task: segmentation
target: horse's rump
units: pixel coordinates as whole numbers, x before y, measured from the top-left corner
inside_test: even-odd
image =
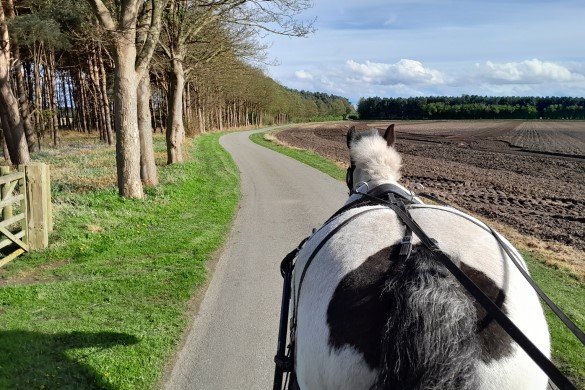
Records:
[[[505,372],[507,366],[517,370],[516,360],[519,353],[508,335],[493,321],[486,317],[483,311],[431,252],[415,240],[415,250],[407,261],[400,262],[397,255],[404,228],[390,209],[380,209],[357,219],[336,233],[322,248],[309,270],[298,305],[297,367],[301,388],[378,389],[466,389],[493,388],[485,383],[506,384],[512,382],[496,377]],[[492,236],[479,227],[455,215],[439,215],[443,210],[412,210],[424,229],[445,245],[446,252],[482,290],[516,320],[525,314],[539,307],[533,293],[521,294],[513,299],[508,299],[507,291],[517,293],[525,288],[516,277],[510,277],[510,270],[502,265],[501,251]],[[315,235],[299,255],[296,272],[301,272],[307,257],[330,230],[357,211],[351,211]],[[542,334],[544,318],[524,319],[520,321],[534,326],[533,334]],[[477,268],[486,258],[493,263],[482,272]],[[518,366],[534,371],[530,359]],[[452,229],[437,232],[439,221]],[[541,342],[545,349],[547,340]]]

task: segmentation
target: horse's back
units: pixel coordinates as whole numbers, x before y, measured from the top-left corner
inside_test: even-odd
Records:
[[[484,318],[482,311],[454,280],[434,263],[415,237],[414,243],[416,264],[397,272],[396,259],[405,228],[390,209],[376,207],[363,207],[345,213],[315,233],[299,254],[295,271],[295,294],[299,294],[301,274],[310,256],[316,252],[303,280],[299,299],[296,348],[296,370],[301,389],[368,389],[374,387],[385,388],[380,378],[388,359],[403,359],[398,351],[396,356],[384,357],[383,337],[390,337],[385,344],[392,344],[392,335],[387,334],[391,326],[401,327],[389,320],[399,318],[400,294],[389,294],[389,284],[396,283],[399,291],[425,283],[445,280],[444,293],[451,294],[449,300],[429,293],[416,299],[424,303],[424,299],[447,300],[452,309],[432,306],[432,310],[446,310],[460,313],[473,312],[472,324],[466,323],[464,327],[471,327],[479,333],[461,337],[460,343],[476,343],[456,353],[466,360],[452,363],[464,365],[473,362],[473,378],[469,377],[469,368],[461,369],[452,383],[460,383],[459,388],[466,388],[464,381],[482,389],[537,388],[547,380],[537,367],[495,323]],[[491,233],[473,221],[438,208],[412,208],[411,214],[429,236],[437,240],[441,249],[450,257],[489,295],[501,304],[504,312],[548,355],[548,332],[538,299],[510,262]],[[420,344],[429,343],[428,348],[445,349],[448,345],[432,345],[434,334],[411,338]],[[359,216],[341,228],[322,245],[323,240],[347,218],[369,209],[378,209]],[[408,332],[418,332],[415,322]],[[404,371],[405,378],[417,374]],[[422,317],[429,309],[422,306]],[[469,320],[455,317],[454,322]],[[403,311],[413,310],[405,304]],[[408,338],[408,333],[397,337]]]

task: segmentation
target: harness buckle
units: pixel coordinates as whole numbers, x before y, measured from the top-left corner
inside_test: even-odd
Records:
[[[277,367],[282,368],[280,369],[284,372],[291,372],[293,369],[293,359],[291,359],[287,356],[279,357],[277,354],[274,358],[274,361]]]
[[[405,260],[409,258],[412,252],[412,236],[410,235],[405,235],[400,242],[401,247],[400,248],[399,256],[405,259]]]

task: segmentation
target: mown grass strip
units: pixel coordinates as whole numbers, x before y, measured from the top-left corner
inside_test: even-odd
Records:
[[[330,160],[328,160],[317,154],[309,151],[282,146],[265,138],[265,133],[255,133],[250,136],[251,140],[256,143],[302,162],[323,172],[338,180],[345,180],[345,170],[341,168]]]
[[[55,234],[51,237],[52,247],[22,257],[0,272],[0,389],[51,389],[153,389],[160,379],[166,364],[188,323],[189,300],[207,278],[205,264],[225,240],[239,200],[239,178],[236,165],[218,143],[219,133],[196,138],[191,151],[193,158],[184,163],[160,168],[161,186],[147,190],[147,200],[121,199],[113,186],[92,190],[97,181],[109,182],[111,172],[115,172],[112,148],[81,143],[79,155],[46,153],[37,157],[59,166],[79,168],[81,177],[72,177],[73,173],[57,174],[52,187],[55,206]],[[164,138],[156,139],[158,152],[164,151]],[[104,165],[109,166],[113,171],[104,170]]]
[[[585,329],[585,308],[583,304],[585,300],[585,285],[565,270],[548,267],[544,265],[538,254],[526,251],[521,251],[527,263],[533,278],[536,282],[545,292],[581,329]],[[551,333],[553,358],[563,372],[576,384],[579,389],[585,389],[585,350],[581,344],[552,311],[546,307],[545,312]],[[334,163],[314,153],[296,148],[289,148],[276,143],[265,137],[265,133],[256,133],[249,138],[256,143],[296,159],[301,162],[320,170],[338,180],[345,180],[345,170]]]

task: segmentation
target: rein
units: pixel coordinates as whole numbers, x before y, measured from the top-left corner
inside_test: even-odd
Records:
[[[412,218],[405,203],[420,203],[413,199],[414,195],[405,191],[400,187],[390,184],[384,184],[366,192],[351,192],[362,196],[339,209],[323,226],[325,226],[342,213],[353,208],[375,204],[391,209],[406,227],[405,235],[401,241],[400,256],[407,260],[410,255],[412,247],[412,234],[416,235],[424,246],[434,253],[439,260],[469,293],[504,330],[548,376],[550,380],[560,389],[578,390],[560,371],[502,311],[446,254],[441,251],[436,240],[428,236],[420,226]],[[284,280],[278,348],[275,358],[276,368],[273,390],[282,389],[282,377],[284,372],[294,372],[294,359],[292,355],[285,356],[286,331],[294,261],[298,252],[309,236],[298,247],[287,255],[280,266]],[[585,335],[545,294],[534,282],[520,264],[508,247],[494,230],[488,227],[489,231],[537,293],[585,346]],[[318,244],[309,257],[301,274],[298,292],[293,297],[293,311],[291,321],[291,332],[289,354],[293,354],[297,316],[297,307],[305,275],[315,256],[330,238],[342,228],[363,214],[380,209],[374,208],[356,213],[338,225]],[[353,163],[348,172],[348,177],[353,176],[349,173]],[[384,195],[388,200],[382,199]]]

